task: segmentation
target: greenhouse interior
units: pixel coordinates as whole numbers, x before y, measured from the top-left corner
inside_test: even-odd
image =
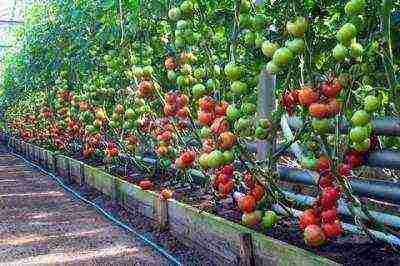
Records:
[[[0,0],[0,265],[254,265],[311,266],[327,265],[400,266],[400,0],[55,0]]]

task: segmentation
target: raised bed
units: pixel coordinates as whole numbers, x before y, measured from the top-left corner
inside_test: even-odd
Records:
[[[175,200],[162,200],[157,193],[150,191],[144,191],[137,186],[107,173],[102,169],[93,167],[68,157],[52,153],[30,144],[11,138],[9,142],[10,147],[22,154],[21,147],[25,146],[27,151],[27,158],[38,158],[38,162],[44,167],[55,170],[57,174],[69,181],[71,179],[82,185],[91,187],[106,194],[133,213],[139,213],[147,217],[161,228],[168,227],[171,233],[178,239],[189,246],[207,252],[217,265],[237,264],[246,265],[340,265],[335,262],[294,246],[285,243],[269,237],[236,223],[221,218]]]

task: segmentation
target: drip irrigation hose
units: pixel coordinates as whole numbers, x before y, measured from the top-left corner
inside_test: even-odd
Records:
[[[129,226],[125,224],[116,218],[111,214],[105,210],[95,203],[85,198],[77,192],[72,189],[66,185],[60,178],[49,172],[38,165],[31,162],[26,159],[22,156],[11,151],[10,152],[11,154],[19,158],[29,165],[33,168],[37,168],[42,172],[50,176],[54,180],[65,190],[71,194],[76,198],[95,208],[98,212],[105,216],[105,217],[119,226],[133,234],[147,244],[153,247],[159,253],[170,261],[175,265],[181,266],[182,264],[181,262],[162,247],[151,241],[150,239],[139,233]]]

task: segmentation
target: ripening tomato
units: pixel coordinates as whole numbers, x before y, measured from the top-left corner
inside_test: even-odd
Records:
[[[328,209],[332,209],[336,204],[336,202],[340,195],[339,190],[333,187],[328,187],[324,189],[320,198],[320,202],[322,207],[326,210]]]
[[[139,182],[139,185],[141,189],[146,190],[151,189],[153,187],[153,183],[149,180],[143,180]]]
[[[328,111],[331,116],[332,114],[332,116],[340,113],[342,106],[341,102],[337,101],[337,99],[333,98],[327,102]]]
[[[324,224],[322,228],[325,235],[328,238],[338,237],[342,235],[343,231],[343,229],[340,223],[339,223],[331,222],[333,223],[328,223]]]
[[[255,226],[261,222],[262,216],[262,212],[258,210],[257,211],[245,213],[243,213],[242,218],[242,223],[245,225],[251,226]]]
[[[165,67],[167,70],[171,70],[175,69],[176,65],[175,64],[174,58],[172,57],[167,57],[165,61]]]
[[[213,112],[215,107],[215,101],[210,97],[205,97],[201,99],[200,98],[199,105],[200,110],[204,111]]]
[[[161,192],[161,194],[162,198],[167,199],[171,199],[173,195],[173,192],[169,189],[163,189]]]
[[[214,117],[213,113],[205,111],[199,111],[198,114],[198,120],[201,125],[206,125],[210,126],[212,123],[214,119]]]
[[[220,194],[227,195],[231,193],[234,187],[234,183],[231,179],[225,183],[219,183],[218,187],[218,191]]]
[[[351,166],[348,164],[340,164],[338,167],[338,171],[341,176],[346,176],[350,175],[351,171]]]
[[[247,171],[244,175],[243,180],[245,184],[249,189],[253,189],[255,186],[255,184],[254,179],[252,174],[248,172]]]
[[[238,200],[238,206],[241,211],[246,213],[250,213],[253,212],[256,206],[256,202],[255,198],[251,195],[248,195],[243,197]]]
[[[317,161],[317,165],[316,168],[318,172],[320,172],[329,171],[331,168],[331,161],[327,156],[323,155],[322,156],[321,155]]]
[[[302,230],[304,230],[307,226],[315,224],[319,224],[317,223],[319,222],[313,210],[311,209],[307,209],[309,210],[304,211],[302,215],[300,217],[299,225]]]
[[[185,94],[181,94],[177,96],[176,102],[177,106],[179,106],[181,108],[187,106],[189,102],[189,97]]]
[[[340,83],[338,82],[330,83],[332,82],[324,82],[321,87],[321,90],[324,95],[329,98],[334,98],[339,94],[342,89],[342,87]]]
[[[176,114],[179,117],[183,119],[185,119],[189,117],[190,115],[190,111],[188,107],[184,107],[180,109],[179,109]]]
[[[215,114],[218,116],[226,116],[227,109],[229,105],[226,101],[221,101],[221,102],[215,105]]]
[[[236,135],[231,132],[227,131],[222,133],[221,134],[219,138],[220,144],[219,144],[221,148],[225,150],[228,149],[232,148],[235,145],[237,137],[236,139]]]
[[[309,107],[310,115],[313,117],[319,118],[323,118],[327,117],[329,113],[329,109],[327,105],[326,104],[318,103],[312,103]]]
[[[194,162],[194,161],[196,157],[196,155],[194,151],[186,151],[188,152],[184,152],[181,156],[182,163],[185,165],[189,165]]]
[[[167,94],[166,92],[165,98],[166,102],[171,105],[172,105],[176,104],[177,98],[176,94],[172,93],[173,92],[168,92]]]
[[[219,135],[229,130],[229,124],[224,117],[220,117],[215,119],[210,128],[213,134],[214,133],[215,135]]]
[[[319,96],[317,92],[315,91],[310,87],[305,87],[301,89],[298,94],[299,103],[304,106],[308,106],[316,102],[319,98]]]
[[[304,238],[307,244],[314,247],[317,247],[325,243],[326,238],[324,233],[323,230],[317,225],[313,224],[306,227],[303,236],[304,234]]]
[[[264,187],[258,184],[256,184],[254,188],[251,190],[251,194],[254,198],[256,201],[256,202],[260,201],[264,196],[265,192]]]

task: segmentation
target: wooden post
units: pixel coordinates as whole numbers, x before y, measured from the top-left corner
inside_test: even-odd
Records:
[[[265,118],[272,119],[272,113],[276,108],[275,90],[276,82],[276,76],[269,73],[265,70],[261,70],[258,93],[258,118]],[[276,147],[276,137],[271,142],[263,141],[257,141],[257,160],[265,160],[269,150],[274,151]]]
[[[53,153],[52,155],[53,159],[52,162],[53,160],[53,173],[56,175],[60,174],[58,172],[57,156],[57,155]]]
[[[164,199],[160,194],[160,196],[156,198],[154,207],[155,205],[155,216],[157,224],[158,227],[160,231],[164,231],[168,229],[169,225],[169,220],[168,215],[169,217],[168,210],[168,200]]]
[[[80,186],[83,187],[86,185],[85,174],[85,169],[84,164],[82,161],[80,164],[80,170],[79,168],[80,176]]]
[[[240,252],[239,265],[242,266],[255,266],[254,252],[253,250],[252,237],[250,233],[241,233],[239,234],[240,242]]]
[[[67,182],[69,182],[66,184],[72,184],[73,180],[72,182],[71,171],[71,165],[70,160],[68,157],[67,160],[63,160],[66,161],[66,175],[65,177]]]

